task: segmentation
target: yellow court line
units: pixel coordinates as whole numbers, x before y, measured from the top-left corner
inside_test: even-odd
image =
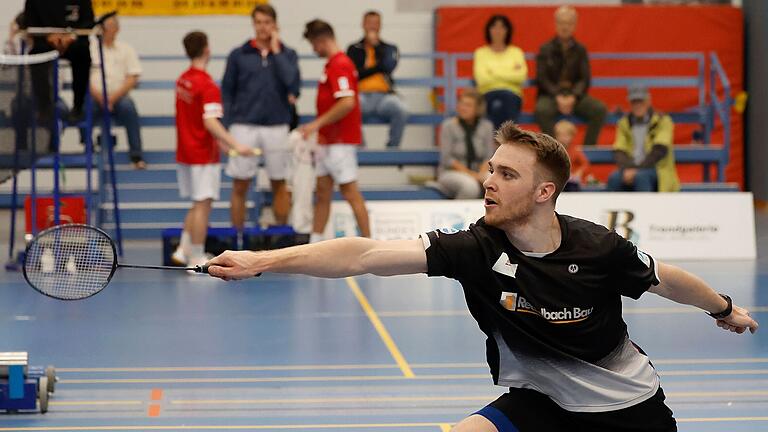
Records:
[[[387,397],[352,397],[330,398],[295,398],[273,399],[205,399],[183,400],[170,400],[171,405],[239,405],[302,404],[333,403],[375,403],[398,402],[452,402],[467,401],[471,402],[482,401],[488,401],[496,396],[490,395],[460,396],[441,396]],[[679,397],[735,397],[768,396],[768,391],[713,391],[709,392],[666,392],[667,396],[672,398]],[[134,400],[114,401],[105,400],[105,401],[94,400],[92,401],[50,401],[51,406],[108,406],[131,405],[144,405],[143,401]]]
[[[396,381],[404,379],[412,379],[425,381],[432,380],[454,380],[477,379],[489,379],[488,373],[481,374],[454,374],[397,376],[379,375],[324,376],[276,377],[230,377],[208,378],[129,378],[107,379],[60,379],[61,384],[107,384],[130,383],[160,384],[165,383],[264,383],[287,382],[341,382],[364,381]],[[730,369],[728,370],[693,370],[661,371],[657,372],[662,376],[717,376],[740,375],[768,375],[768,369],[753,369],[737,370]]]
[[[245,404],[249,405],[274,404],[306,404],[329,403],[372,403],[395,402],[429,402],[488,401],[498,396],[490,393],[489,395],[456,396],[425,396],[383,397],[351,397],[307,398],[261,399],[209,399],[175,400],[169,402],[174,405],[228,405]],[[666,392],[666,397],[735,397],[768,396],[768,391],[711,391],[707,392]]]
[[[50,401],[49,404],[53,406],[90,406],[111,405],[109,406],[118,405],[143,405],[144,401],[130,400],[121,401],[117,400],[113,401],[107,400],[102,401],[100,400],[95,400],[93,401]]]
[[[156,430],[300,430],[323,429],[362,429],[399,428],[430,428],[441,427],[446,423],[401,423],[379,424],[373,423],[371,424],[310,424],[288,425],[180,425],[174,426],[170,425],[164,426],[157,425],[135,426],[100,426],[52,427],[30,427],[0,428],[2,432],[11,431],[104,431],[133,431],[137,430],[141,431]]]
[[[755,391],[721,391],[699,392],[665,392],[666,397],[738,397],[761,396],[768,396],[768,391],[762,391],[759,390]]]
[[[206,372],[229,371],[287,371],[310,370],[355,370],[388,369],[397,368],[397,365],[387,364],[341,364],[337,365],[275,365],[253,366],[223,366],[201,367],[137,367],[97,368],[57,368],[56,373],[66,373],[87,372],[91,373],[108,372]]]
[[[65,384],[123,384],[127,383],[156,384],[191,383],[268,383],[291,382],[348,382],[371,381],[398,381],[406,379],[426,381],[433,380],[444,380],[482,379],[487,380],[491,377],[485,373],[479,374],[433,375],[424,375],[407,377],[402,375],[392,376],[326,376],[304,377],[260,377],[252,378],[248,377],[232,378],[136,378],[114,379],[61,379],[58,383]]]
[[[668,314],[691,313],[705,313],[700,309],[692,306],[678,307],[671,306],[673,307],[646,307],[624,308],[622,312],[624,314]],[[752,312],[768,312],[768,307],[760,306],[742,306]]]
[[[389,428],[433,428],[438,427],[443,431],[450,430],[449,424],[445,423],[391,423],[389,424],[313,424],[285,425],[175,425],[113,426],[29,427],[20,427],[0,428],[1,432],[35,432],[58,431],[135,431],[164,430],[300,430],[323,429],[366,429]],[[675,420],[680,423],[729,422],[745,422],[768,421],[768,417],[756,417],[724,417],[702,418],[679,418]]]
[[[676,419],[678,423],[692,423],[715,422],[732,422],[747,421],[745,422],[754,421],[768,421],[768,417],[722,417],[718,418],[678,418]]]
[[[730,369],[732,370],[686,370],[664,371],[657,371],[662,376],[706,376],[729,375],[768,375],[768,369],[754,369],[736,370]]]
[[[738,364],[761,363],[768,363],[768,358],[722,358],[718,359],[713,359],[652,359],[653,364],[665,364],[669,365],[690,364]]]
[[[191,400],[172,400],[170,404],[179,405],[194,405],[247,404],[303,404],[326,403],[371,403],[394,402],[432,402],[436,401],[445,402],[470,401],[489,401],[499,396],[497,395],[488,395],[484,396],[425,396],[403,397],[355,397],[321,398],[253,399],[217,399],[205,400],[201,399]]]
[[[212,366],[190,367],[119,367],[87,368],[57,368],[56,373],[101,373],[108,372],[112,373],[123,372],[127,373],[140,372],[208,372],[231,371],[282,371],[345,370],[362,370],[395,369],[400,366],[392,364],[336,364],[334,365],[275,365],[253,366]],[[703,359],[684,359],[653,359],[653,363],[657,365],[675,365],[732,364],[768,363],[768,358],[725,358]],[[487,363],[475,362],[467,362],[463,363],[408,363],[412,369],[431,369],[480,368],[487,369]]]
[[[405,377],[410,378],[415,376],[411,368],[405,359],[375,311],[353,277],[347,277],[345,279],[350,289],[358,301],[382,340],[386,346]]]

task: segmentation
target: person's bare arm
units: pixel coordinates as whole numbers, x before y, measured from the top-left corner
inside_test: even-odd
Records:
[[[302,274],[319,277],[338,278],[369,273],[382,276],[422,273],[427,272],[427,260],[422,241],[418,239],[381,241],[358,237],[342,238],[311,244],[275,250],[255,252],[251,251],[227,251],[207,262],[209,275],[227,280],[243,279],[255,276],[263,272],[290,273]]]
[[[248,147],[238,142],[224,127],[220,120],[214,117],[204,118],[204,126],[218,142],[224,145],[222,149],[223,151],[234,150],[240,155],[244,156],[248,156],[252,154],[252,150]]]
[[[356,101],[356,96],[346,96],[337,99],[334,105],[326,112],[311,122],[299,127],[305,139],[310,135],[325,126],[336,122],[343,118],[354,109]]]
[[[711,313],[720,313],[726,309],[727,303],[716,291],[700,278],[680,268],[675,266],[657,262],[660,284],[649,289],[649,291],[678,303],[692,305]],[[748,310],[733,304],[733,310],[730,315],[722,319],[717,320],[717,326],[738,333],[742,333],[748,329],[754,334],[760,326],[750,315]]]

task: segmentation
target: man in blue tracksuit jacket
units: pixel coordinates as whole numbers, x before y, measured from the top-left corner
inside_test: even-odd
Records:
[[[236,48],[229,54],[222,83],[222,96],[224,108],[224,123],[238,142],[262,151],[273,194],[273,211],[276,224],[286,224],[290,208],[290,197],[286,184],[291,153],[287,142],[293,107],[299,94],[300,76],[297,53],[282,43],[279,37],[275,9],[267,4],[259,4],[253,9],[252,16],[255,38]],[[231,200],[231,219],[234,227],[242,231],[246,216],[246,197],[252,180],[258,172],[259,156],[231,156],[226,167],[225,173],[234,179]]]

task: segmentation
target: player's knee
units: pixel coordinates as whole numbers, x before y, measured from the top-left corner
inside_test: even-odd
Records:
[[[347,201],[357,201],[362,199],[362,195],[357,187],[356,183],[352,183],[340,186],[340,191],[343,198]]]
[[[321,186],[318,184],[316,188],[316,196],[318,200],[330,200],[331,197],[333,192],[333,188],[329,187]]]

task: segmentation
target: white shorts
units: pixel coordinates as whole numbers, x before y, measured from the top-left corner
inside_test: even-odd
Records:
[[[345,144],[333,144],[329,145],[319,145],[315,153],[315,168],[317,177],[329,175],[333,178],[334,182],[341,185],[353,182],[357,180],[357,172],[358,168],[357,155],[357,145]]]
[[[289,126],[285,125],[264,126],[247,124],[232,124],[229,129],[230,134],[240,143],[251,148],[260,148],[264,158],[266,171],[270,180],[286,180],[289,176],[288,169],[291,156],[291,151],[288,140]],[[250,179],[255,177],[258,171],[260,160],[259,156],[230,156],[225,171],[228,176],[237,179]]]
[[[177,164],[177,178],[179,186],[180,197],[185,198],[190,198],[194,201],[202,201],[208,199],[219,200],[220,194],[220,190],[221,168],[219,163],[212,164],[197,164],[193,165],[181,164]]]

